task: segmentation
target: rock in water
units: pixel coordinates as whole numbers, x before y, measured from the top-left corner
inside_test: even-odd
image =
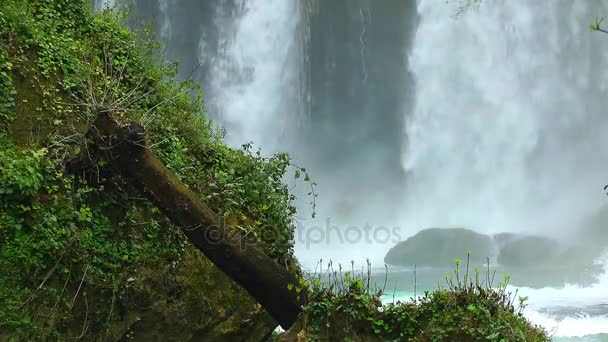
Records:
[[[561,252],[561,246],[557,241],[545,237],[529,235],[521,235],[506,233],[495,235],[495,240],[499,247],[499,253],[497,257],[498,264],[505,266],[523,266],[530,267],[541,266],[550,263],[555,263],[556,258]]]
[[[492,240],[490,236],[478,233],[472,230],[464,228],[430,228],[421,231],[390,249],[384,259],[385,263],[392,265],[404,266],[441,267],[452,267],[454,264],[454,259],[459,258],[465,262],[467,251],[471,251],[471,265],[478,266],[485,264],[487,257],[491,257],[492,251]]]

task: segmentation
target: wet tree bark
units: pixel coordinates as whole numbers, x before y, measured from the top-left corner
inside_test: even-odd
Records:
[[[83,163],[90,162],[90,154],[102,156],[113,171],[118,172],[128,179],[162,210],[174,223],[180,227],[194,246],[200,250],[219,268],[250,293],[284,329],[288,329],[297,319],[302,310],[302,304],[305,299],[305,290],[298,295],[288,289],[288,284],[298,285],[296,277],[254,246],[244,242],[239,233],[232,230],[192,191],[173,174],[146,146],[144,128],[139,124],[120,125],[113,118],[111,114],[102,112],[98,116],[88,132],[90,144],[87,156],[68,163],[68,171],[82,169]]]

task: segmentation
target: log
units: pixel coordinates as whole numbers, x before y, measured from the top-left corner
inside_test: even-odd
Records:
[[[146,147],[144,127],[138,124],[122,125],[117,123],[110,112],[101,111],[87,133],[89,142],[88,153],[83,157],[90,161],[90,153],[102,155],[112,170],[119,173],[131,182],[181,229],[193,245],[197,248],[219,268],[252,295],[284,329],[288,329],[297,319],[302,310],[302,306],[306,299],[305,288],[299,295],[288,289],[288,284],[298,285],[298,279],[291,273],[253,245],[247,244],[238,232],[233,230],[192,191],[183,183]],[[68,170],[81,168],[83,161],[79,160],[68,164]]]

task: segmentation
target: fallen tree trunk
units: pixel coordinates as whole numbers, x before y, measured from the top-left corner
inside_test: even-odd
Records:
[[[90,154],[102,155],[112,170],[117,171],[128,179],[150,199],[176,224],[181,228],[192,244],[200,250],[219,268],[250,293],[284,329],[288,329],[297,319],[302,310],[302,304],[305,299],[305,290],[298,294],[289,290],[288,285],[292,284],[294,288],[299,284],[296,277],[254,246],[246,244],[239,233],[230,229],[194,192],[189,189],[145,146],[145,130],[141,125],[133,124],[124,126],[117,123],[110,113],[101,112],[87,133],[90,143],[87,155],[70,163],[67,170],[75,170],[82,169],[83,158],[90,160]]]

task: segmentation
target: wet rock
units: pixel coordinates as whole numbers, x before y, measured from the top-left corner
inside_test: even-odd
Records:
[[[549,263],[554,263],[557,257],[561,252],[561,247],[558,241],[545,237],[529,235],[522,235],[507,233],[495,235],[495,240],[498,246],[499,252],[497,258],[498,264],[505,266],[540,266]]]
[[[454,259],[458,258],[464,261],[467,256],[467,251],[471,251],[471,264],[476,266],[483,265],[486,261],[486,257],[491,257],[492,251],[492,240],[490,236],[478,233],[472,230],[464,228],[430,228],[421,231],[390,249],[384,259],[385,263],[392,265],[407,266],[452,267],[454,264]]]

